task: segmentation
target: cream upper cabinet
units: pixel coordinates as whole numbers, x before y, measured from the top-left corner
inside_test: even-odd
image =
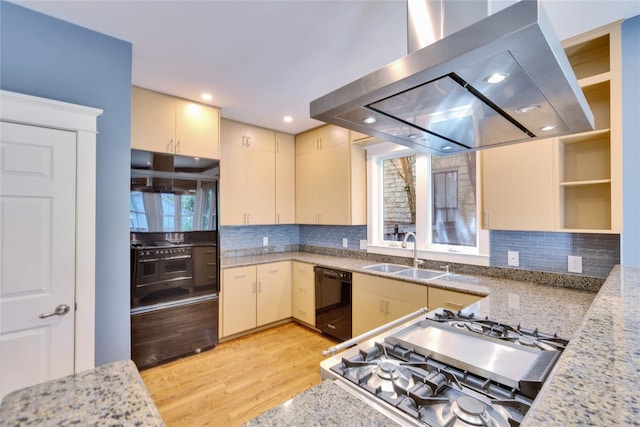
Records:
[[[292,262],[292,314],[294,318],[307,324],[315,327],[315,277],[313,265],[296,261]]]
[[[483,298],[479,296],[464,293],[451,290],[429,287],[428,290],[428,294],[429,310],[433,310],[439,308],[443,308],[455,311],[460,310],[474,303]]]
[[[296,222],[295,215],[295,136],[279,132],[275,132],[276,144],[276,150],[275,157],[276,161],[275,170],[276,174],[275,185],[275,224],[293,224]]]
[[[332,125],[326,125],[296,136],[296,182],[295,187],[296,201],[296,223],[301,224],[350,225],[366,224],[366,177],[364,148],[350,144],[349,130]]]
[[[226,337],[261,326],[291,317],[292,309],[291,262],[286,260],[281,262],[224,269],[222,273],[221,300],[221,326],[220,335]]]
[[[221,123],[221,150],[220,185],[221,225],[270,224],[275,224],[276,172],[275,132],[273,131],[229,120],[223,119]]]
[[[428,305],[428,290],[427,286],[375,276],[357,273],[353,273],[352,280],[352,327],[353,337],[358,335],[408,314]]]
[[[594,116],[595,131],[489,149],[482,151],[484,227],[497,230],[522,230],[609,233],[620,233],[622,229],[622,199],[621,48],[620,23],[615,23],[566,40],[563,44],[567,56]]]
[[[550,231],[554,229],[554,193],[553,189],[554,161],[554,141],[549,139],[486,149],[481,152],[482,160],[482,170],[483,224],[485,229],[504,230],[523,230]]]
[[[217,108],[169,96],[164,94],[133,86],[132,91],[132,111],[131,142],[132,148],[149,151],[215,159],[219,159],[220,123],[219,111]]]

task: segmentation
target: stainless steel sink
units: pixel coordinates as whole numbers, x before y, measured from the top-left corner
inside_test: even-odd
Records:
[[[402,270],[392,273],[395,275],[403,276],[416,279],[432,279],[443,276],[447,274],[445,271],[430,270],[414,268],[411,268]]]
[[[363,269],[371,271],[375,271],[387,273],[395,273],[409,268],[405,265],[399,265],[387,263],[380,263],[378,264],[374,264],[363,267]]]

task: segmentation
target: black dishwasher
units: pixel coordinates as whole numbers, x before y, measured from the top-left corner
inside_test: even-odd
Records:
[[[315,266],[314,270],[315,274],[315,295],[316,317],[316,328],[325,334],[342,341],[346,341],[352,337],[352,274],[349,272]]]

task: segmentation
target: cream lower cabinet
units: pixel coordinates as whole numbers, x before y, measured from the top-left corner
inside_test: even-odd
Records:
[[[439,308],[443,308],[455,311],[460,310],[476,302],[484,297],[464,293],[450,290],[431,287],[429,287],[428,292],[429,310],[433,310]]]
[[[185,100],[134,86],[132,90],[132,107],[131,144],[132,148],[148,151],[176,154],[214,159],[220,159],[220,114],[217,108]]]
[[[352,277],[352,332],[354,337],[426,306],[428,301],[428,290],[427,286],[389,279],[383,277],[354,273]]]
[[[315,326],[315,277],[313,265],[296,261],[293,261],[292,270],[293,274],[292,289],[293,305],[292,310],[292,314],[294,318],[311,326]]]
[[[222,286],[221,291],[222,309],[221,336],[226,337],[277,321],[289,318],[292,314],[291,261],[283,261],[274,263],[225,269],[222,272]]]

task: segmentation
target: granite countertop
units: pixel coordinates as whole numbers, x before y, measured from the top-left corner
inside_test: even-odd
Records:
[[[607,425],[640,425],[640,290],[640,269],[616,266],[612,271],[598,293],[510,280],[453,274],[427,283],[431,286],[488,296],[476,303],[474,310],[481,316],[507,323],[519,323],[526,327],[538,327],[541,331],[555,333],[571,340],[523,422],[522,426]],[[278,425],[351,425],[362,424],[373,425],[394,425],[390,419],[368,422],[373,410],[328,379],[285,403],[248,422],[247,426]],[[330,267],[400,279],[396,276],[362,270],[370,261],[304,253],[288,253],[224,260],[223,268],[285,260],[295,260]]]
[[[164,426],[162,419],[142,380],[134,363],[129,360],[125,360],[98,367],[97,368],[19,390],[10,393],[3,398],[0,408],[0,425],[8,427],[37,426]]]

